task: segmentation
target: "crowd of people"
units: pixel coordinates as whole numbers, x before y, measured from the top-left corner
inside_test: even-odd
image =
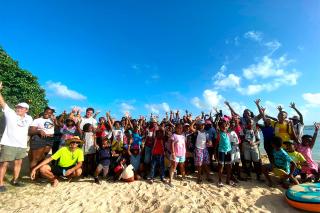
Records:
[[[121,181],[130,182],[143,179],[152,184],[158,175],[161,181],[169,186],[174,187],[173,179],[178,178],[183,181],[187,174],[196,176],[197,183],[201,184],[204,177],[207,182],[216,182],[218,187],[224,187],[223,177],[227,177],[224,183],[235,187],[241,181],[251,180],[254,173],[258,182],[266,182],[270,187],[274,184],[270,174],[277,178],[279,183],[286,188],[293,184],[310,181],[319,181],[319,172],[318,165],[312,158],[312,149],[315,143],[320,125],[316,123],[314,135],[304,135],[303,131],[304,127],[303,117],[293,102],[289,106],[298,113],[289,119],[286,111],[280,107],[277,118],[268,116],[258,100],[254,101],[260,113],[256,116],[248,109],[244,110],[243,115],[239,115],[228,102],[224,102],[231,111],[224,114],[216,109],[211,113],[203,113],[195,118],[187,111],[181,115],[179,111],[175,112],[168,112],[163,119],[151,114],[149,118],[141,116],[135,119],[127,114],[119,120],[114,119],[109,112],[102,116],[92,108],[87,108],[83,118],[79,108],[74,108],[70,113],[64,112],[56,118],[54,109],[47,107],[34,121],[27,113],[30,106],[26,103],[20,103],[16,105],[14,110],[9,107],[1,94],[2,84],[0,82],[0,106],[3,110],[6,122],[5,130],[1,139],[0,162],[0,192],[6,191],[4,179],[9,162],[14,162],[13,179],[9,182],[14,186],[23,186],[19,179],[22,160],[28,151],[31,179],[36,181],[40,176],[49,180],[53,186],[57,186],[60,179],[73,180],[83,177],[91,177],[96,184],[101,184],[102,179],[109,181]],[[262,163],[260,150],[261,132],[263,136],[263,147],[266,151],[270,164]],[[214,181],[211,172],[217,172],[218,180]]]

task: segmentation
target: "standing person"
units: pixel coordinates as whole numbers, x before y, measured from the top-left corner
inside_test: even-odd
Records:
[[[206,174],[208,182],[213,180],[210,177],[210,172],[208,166],[209,165],[210,165],[209,153],[207,148],[208,142],[210,143],[207,132],[205,130],[205,121],[200,119],[198,116],[191,124],[190,129],[192,132],[196,132],[197,135],[193,138],[196,140],[194,144],[195,144],[195,165],[197,168],[198,173],[197,176],[197,182],[199,185],[202,181],[202,172],[203,170]],[[197,121],[197,129],[194,128],[194,126]]]
[[[82,145],[84,143],[79,137],[75,136],[67,140],[66,141],[66,146],[58,150],[55,154],[48,158],[44,160],[31,171],[31,179],[34,180],[36,175],[37,170],[40,170],[41,175],[48,179],[53,187],[57,186],[59,182],[57,178],[59,176],[64,176],[70,179],[74,177],[78,177],[82,174],[82,169],[81,169],[84,158],[83,152],[79,145]],[[57,165],[51,167],[49,164],[53,160],[59,160]]]
[[[302,139],[304,127],[303,116],[299,110],[296,107],[294,102],[293,102],[291,103],[290,104],[290,108],[291,108],[297,112],[298,116],[293,116],[293,117],[289,119],[292,120],[293,128],[296,134],[296,138],[298,143],[300,144],[302,143]]]
[[[165,182],[164,175],[165,170],[164,159],[164,142],[165,132],[164,128],[162,128],[158,130],[157,129],[156,133],[154,146],[152,152],[152,158],[150,175],[149,177],[150,183],[153,183],[156,169],[156,167],[157,165],[160,169],[160,177],[161,181]]]
[[[261,170],[262,168],[260,154],[258,145],[260,144],[260,136],[258,130],[253,128],[253,121],[254,120],[250,119],[247,121],[247,125],[243,130],[242,136],[243,138],[243,147],[244,155],[246,163],[246,170],[247,176],[250,180],[251,176],[251,162],[253,162],[255,170],[257,176],[257,180],[260,180]]]
[[[230,180],[231,178],[231,168],[232,158],[231,154],[232,150],[231,144],[228,132],[228,125],[229,127],[228,119],[224,117],[219,122],[219,131],[217,135],[218,147],[218,179],[219,177],[218,183],[218,187],[223,187],[222,179],[223,169],[225,164],[227,172],[226,184],[233,186],[237,186],[234,182]]]
[[[83,127],[83,136],[84,144],[83,148],[84,152],[83,174],[84,176],[93,175],[95,167],[95,158],[96,150],[98,147],[96,143],[96,138],[94,133],[93,132],[93,125],[89,123],[86,123]]]
[[[186,178],[185,177],[185,169],[184,165],[186,152],[186,139],[184,135],[182,134],[183,128],[181,123],[177,124],[175,128],[175,132],[172,136],[170,140],[171,142],[171,147],[172,153],[170,173],[169,185],[172,186],[173,186],[172,181],[173,176],[177,166],[179,164],[180,171],[182,175],[182,179]]]
[[[99,184],[101,183],[98,176],[99,176],[100,173],[103,172],[103,177],[106,178],[109,172],[109,168],[111,161],[110,162],[111,156],[111,142],[107,137],[103,137],[102,135],[102,140],[101,145],[97,153],[97,165],[98,165],[95,171],[94,176],[95,183]]]
[[[155,133],[158,128],[158,124],[156,119],[152,117],[151,117],[150,121],[150,125],[146,130],[145,140],[144,149],[144,166],[147,173],[149,172],[151,162],[152,150],[154,143],[155,137]]]
[[[86,109],[86,114],[83,118],[82,116],[80,124],[80,129],[83,130],[83,126],[87,123],[91,124],[91,126],[92,124],[95,130],[97,126],[97,122],[95,118],[94,117],[94,112],[95,112],[93,108],[90,107]]]
[[[29,126],[32,122],[32,118],[27,113],[29,109],[29,105],[25,103],[20,103],[16,105],[15,110],[13,110],[8,106],[3,97],[1,93],[2,89],[3,89],[2,82],[0,82],[0,106],[3,110],[6,122],[6,126],[0,143],[1,147],[0,152],[0,192],[6,191],[6,187],[4,185],[4,178],[9,162],[14,162],[13,178],[10,183],[14,186],[21,186],[23,185],[17,181],[19,177],[22,163],[22,160],[26,155],[28,136],[28,132]]]
[[[54,139],[54,128],[55,118],[53,114],[54,110],[48,107],[47,106],[44,110],[43,115],[39,118],[35,119],[30,126],[29,130],[29,134],[31,137],[29,154],[30,164],[30,170],[31,170],[39,163],[43,160],[44,160],[46,156],[50,151],[53,145]]]

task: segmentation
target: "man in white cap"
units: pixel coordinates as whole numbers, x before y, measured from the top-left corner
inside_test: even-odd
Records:
[[[29,127],[32,122],[32,118],[27,113],[29,109],[29,105],[26,103],[20,103],[16,105],[15,110],[12,110],[6,103],[1,93],[3,87],[0,81],[0,106],[3,110],[6,122],[6,126],[0,143],[1,147],[0,152],[0,192],[6,191],[4,184],[4,178],[9,162],[13,161],[14,165],[13,178],[10,183],[14,186],[22,186],[22,184],[18,182],[18,178],[20,173],[22,163],[22,159],[26,156],[27,143],[28,139],[28,131]]]

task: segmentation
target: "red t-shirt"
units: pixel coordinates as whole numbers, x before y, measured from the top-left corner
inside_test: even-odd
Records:
[[[164,155],[164,143],[163,139],[155,138],[154,149],[153,147],[152,154],[155,155]]]
[[[105,125],[99,125],[98,128],[100,131],[98,132],[96,132],[96,137],[102,137],[102,136],[103,133],[106,129]]]

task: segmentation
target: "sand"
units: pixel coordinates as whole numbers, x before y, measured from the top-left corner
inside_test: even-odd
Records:
[[[196,184],[195,177],[189,175],[186,181],[174,180],[175,187],[172,188],[161,182],[157,181],[151,185],[144,181],[138,181],[130,183],[103,181],[101,185],[96,185],[91,178],[81,179],[77,182],[70,182],[62,181],[57,188],[52,188],[47,182],[37,183],[30,182],[27,176],[22,179],[27,182],[27,186],[22,188],[16,188],[8,187],[8,192],[0,194],[0,212],[98,212],[201,212],[293,212],[300,212],[287,205],[283,194],[284,190],[277,188],[269,188],[264,183],[259,183],[254,180],[243,182],[235,188],[230,186],[225,186],[221,188],[217,187],[215,182],[211,183],[205,182],[201,184]],[[213,180],[217,180],[216,174]]]

